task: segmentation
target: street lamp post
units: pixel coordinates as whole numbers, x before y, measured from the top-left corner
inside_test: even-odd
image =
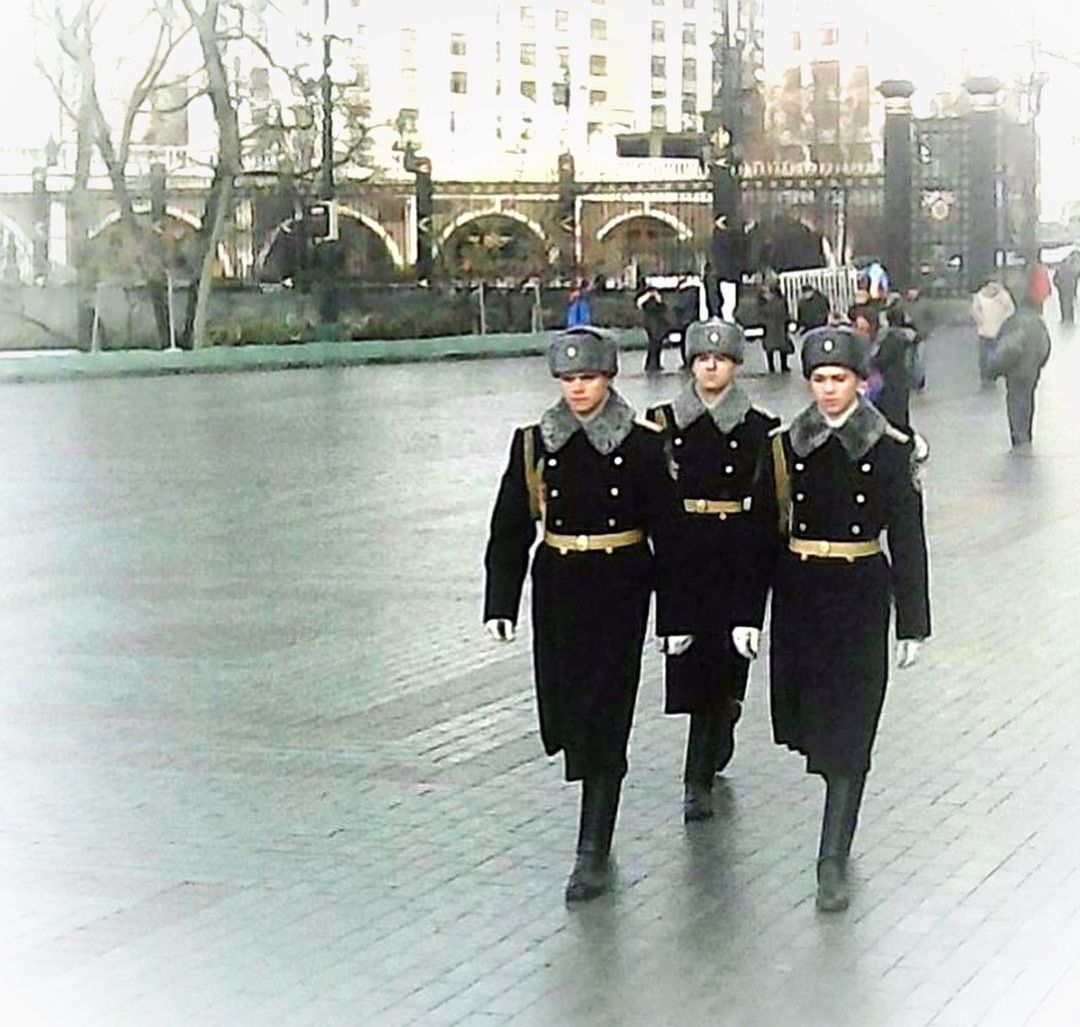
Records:
[[[331,70],[332,58],[331,51],[332,39],[330,28],[330,0],[323,0],[323,58],[321,82],[322,116],[322,164],[320,180],[320,198],[329,204],[335,199],[335,191],[333,165],[333,111]]]

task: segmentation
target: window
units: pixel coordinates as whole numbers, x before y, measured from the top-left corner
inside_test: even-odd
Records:
[[[791,43],[791,49],[797,52],[802,50],[802,40],[800,32],[796,31],[791,33],[790,39]]]
[[[263,103],[270,101],[269,70],[264,67],[255,67],[251,69],[250,78],[250,86],[252,98]]]
[[[520,6],[520,22],[522,27],[529,29],[535,28],[535,15],[534,8],[530,6]]]
[[[665,98],[667,93],[666,81],[654,79],[652,84],[651,97],[654,100],[661,100]]]
[[[450,78],[450,91],[454,94],[462,95],[467,93],[467,73],[463,71],[452,71]]]
[[[665,22],[654,20],[652,23],[652,39],[653,43],[664,43],[666,38],[665,27]]]
[[[696,45],[697,39],[697,26],[691,23],[683,25],[682,32],[682,40],[684,45]]]
[[[554,13],[554,21],[556,31],[567,31],[569,26],[569,11],[561,9],[556,9]]]
[[[589,94],[589,103],[590,107],[602,107],[607,103],[608,95],[606,91],[602,90],[591,90]]]
[[[402,108],[399,112],[397,120],[397,128],[402,135],[413,135],[417,133],[419,112],[415,109],[411,108]]]
[[[590,138],[595,135],[600,134],[603,130],[603,124],[600,122],[587,122],[587,134]]]
[[[535,81],[522,81],[520,84],[520,92],[522,96],[531,100],[535,101],[537,93]]]
[[[666,0],[652,0],[652,5],[655,7],[661,7],[665,6]]]
[[[825,26],[818,31],[819,42],[821,46],[829,46],[836,45],[839,41],[839,28],[836,26]]]
[[[589,70],[591,75],[596,76],[606,76],[607,72],[607,56],[594,54],[589,57]]]
[[[689,58],[683,60],[682,71],[682,79],[684,86],[684,91],[688,88],[696,88],[697,78],[697,63],[695,59]]]
[[[666,58],[659,56],[653,56],[651,59],[651,72],[653,78],[666,78]]]
[[[570,65],[570,48],[567,46],[557,46],[555,50],[557,67],[562,71],[569,71]]]
[[[662,105],[653,105],[651,109],[651,127],[654,129],[666,129],[667,123],[667,115],[666,106]]]
[[[695,9],[696,5],[695,0],[683,0],[683,6],[684,10],[690,10]]]
[[[684,115],[697,115],[697,99],[696,94],[684,94],[682,98],[681,110]]]
[[[535,66],[536,60],[536,45],[531,43],[523,43],[520,47],[520,64],[526,66]]]
[[[593,40],[607,40],[607,22],[601,19],[592,19],[590,23],[590,35]]]
[[[466,40],[464,34],[451,34],[450,41],[450,53],[454,56],[466,56]]]

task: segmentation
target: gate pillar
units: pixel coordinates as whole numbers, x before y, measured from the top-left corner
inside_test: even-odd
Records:
[[[885,247],[884,260],[894,287],[902,291],[912,284],[912,220],[915,209],[912,198],[912,111],[911,98],[915,90],[911,82],[904,80],[886,80],[877,88],[885,100],[884,159],[885,170],[884,193]]]

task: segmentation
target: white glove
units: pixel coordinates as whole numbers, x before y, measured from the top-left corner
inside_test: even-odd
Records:
[[[485,630],[492,639],[499,642],[512,642],[515,637],[515,628],[513,622],[508,619],[493,619],[485,622],[484,626]]]
[[[922,643],[919,639],[901,639],[897,641],[895,651],[897,668],[904,669],[911,667],[916,662]]]
[[[731,637],[734,646],[739,655],[748,661],[752,661],[758,656],[760,641],[760,629],[753,627],[744,626],[733,628]]]
[[[929,457],[930,452],[928,443],[923,437],[916,432],[912,432],[913,444],[913,450],[914,458],[917,463],[924,463]]]
[[[658,648],[660,653],[670,656],[677,656],[681,655],[687,651],[693,643],[694,639],[694,635],[672,635],[658,638]]]

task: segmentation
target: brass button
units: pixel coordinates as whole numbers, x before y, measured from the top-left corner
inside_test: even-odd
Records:
[[[614,457],[613,462],[615,466],[620,466],[624,463],[623,458],[620,454]]]
[[[552,499],[559,497],[559,490],[556,488],[552,488],[549,494]]]
[[[853,524],[851,527],[851,534],[857,536],[861,534],[861,527],[857,524]]]
[[[797,493],[795,497],[796,501],[801,502],[805,500],[805,494],[801,492]]]
[[[551,456],[547,461],[548,467],[555,467],[558,463],[557,458]]]
[[[804,522],[800,522],[799,526],[799,530],[803,532],[807,530],[807,524]]]
[[[677,446],[681,446],[683,443],[683,439],[680,437],[676,437],[674,440],[674,444]]]
[[[734,473],[734,469],[733,465],[725,465],[725,473],[730,474]]]
[[[863,473],[870,473],[872,469],[871,463],[867,462],[862,464],[861,469]]]
[[[733,449],[733,450],[738,448],[738,444],[737,440],[732,439],[729,444],[731,449]]]
[[[562,527],[564,523],[563,519],[557,518],[554,522],[556,527]]]
[[[616,525],[616,519],[614,518],[609,518],[608,521],[608,526],[613,527],[617,526]]]
[[[605,547],[605,550],[604,550],[607,555],[611,555],[614,551],[612,547]]]
[[[805,464],[801,462],[797,462],[795,465],[795,470],[800,472],[805,470]]]
[[[610,493],[613,497],[617,497],[619,494],[619,488],[614,486],[610,489]]]
[[[860,505],[866,503],[866,496],[861,493],[855,495],[855,502]]]

